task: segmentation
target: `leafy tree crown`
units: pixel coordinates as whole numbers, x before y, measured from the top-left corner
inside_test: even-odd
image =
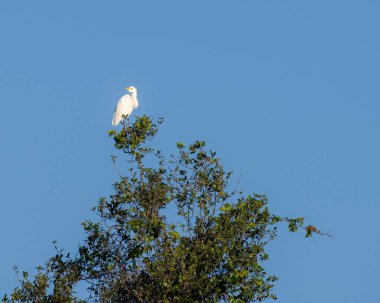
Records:
[[[269,258],[265,250],[267,243],[276,237],[276,224],[284,221],[288,223],[289,230],[293,232],[302,227],[309,237],[315,232],[320,233],[314,226],[305,226],[303,218],[285,218],[270,213],[267,206],[268,201],[265,195],[253,194],[246,196],[230,189],[231,172],[226,171],[214,152],[206,149],[205,142],[197,141],[188,145],[177,143],[177,153],[168,158],[150,145],[162,121],[153,122],[148,116],[135,118],[134,124],[125,123],[120,131],[109,131],[109,136],[113,138],[115,147],[127,158],[129,173],[121,176],[114,186],[114,193],[108,198],[101,198],[93,210],[100,216],[96,222],[88,220],[82,223],[86,236],[75,255],[66,254],[56,247],[57,252],[43,267],[39,267],[35,277],[30,279],[28,273],[23,272],[19,285],[9,297],[5,296],[3,302],[210,302],[258,302],[268,298],[276,298],[271,289],[278,277],[266,274],[262,263]],[[78,299],[74,291],[79,282],[87,286],[88,295],[87,299]],[[114,163],[118,161],[116,156],[111,156]]]

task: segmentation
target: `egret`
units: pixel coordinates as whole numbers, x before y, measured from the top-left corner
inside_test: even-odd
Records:
[[[121,97],[117,104],[115,108],[114,115],[112,121],[112,125],[115,126],[119,124],[124,118],[129,117],[132,112],[134,108],[135,110],[138,106],[137,94],[137,90],[134,86],[130,86],[125,88],[130,94],[127,94]]]

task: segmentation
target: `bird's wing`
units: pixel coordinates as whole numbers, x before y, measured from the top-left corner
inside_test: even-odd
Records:
[[[130,99],[130,95],[123,95],[125,96],[121,97],[116,106],[115,109],[113,118],[112,123],[114,126],[118,125],[123,118],[122,119],[122,115],[128,116],[132,111],[131,101]]]

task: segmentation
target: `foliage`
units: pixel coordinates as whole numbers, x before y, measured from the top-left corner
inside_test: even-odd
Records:
[[[129,172],[114,184],[114,193],[109,199],[101,198],[94,210],[99,216],[99,221],[84,221],[82,225],[87,235],[76,256],[65,255],[57,247],[57,252],[37,273],[32,281],[26,272],[20,281],[21,285],[11,294],[10,298],[4,297],[3,302],[219,302],[255,302],[274,297],[272,287],[277,277],[267,274],[262,266],[268,256],[265,250],[266,244],[276,236],[276,224],[286,221],[291,232],[303,227],[308,237],[319,230],[312,226],[304,227],[303,218],[290,219],[271,214],[267,207],[267,198],[263,195],[253,194],[245,197],[240,193],[230,190],[231,172],[226,172],[215,152],[206,150],[204,141],[197,141],[187,146],[177,142],[178,153],[167,159],[160,152],[149,145],[163,120],[153,122],[149,117],[137,117],[133,124],[124,124],[120,132],[110,131],[109,135],[114,139],[115,147],[127,157]],[[88,297],[83,301],[75,297],[74,288],[80,281],[88,286]],[[116,163],[117,157],[112,155],[112,160]]]

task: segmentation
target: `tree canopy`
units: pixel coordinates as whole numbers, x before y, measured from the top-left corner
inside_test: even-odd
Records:
[[[291,233],[302,227],[307,237],[319,232],[314,226],[304,226],[303,218],[288,218],[269,213],[267,196],[254,193],[246,196],[233,190],[230,183],[231,173],[225,170],[215,152],[208,150],[203,140],[187,145],[177,142],[177,153],[168,157],[151,145],[162,119],[155,121],[146,116],[135,118],[133,123],[125,123],[119,132],[110,131],[109,136],[113,138],[115,147],[119,152],[117,156],[112,156],[112,161],[117,162],[120,156],[126,157],[129,173],[120,177],[113,187],[115,192],[108,198],[101,198],[93,210],[99,215],[96,221],[86,220],[82,224],[87,236],[74,254],[67,253],[56,247],[57,253],[42,266],[37,267],[37,273],[32,277],[26,272],[21,273],[20,284],[10,295],[3,298],[3,302],[200,302],[258,302],[275,297],[272,290],[277,277],[266,272],[263,266],[268,257],[265,246],[276,237],[276,229],[279,222],[286,222]],[[75,291],[78,284],[87,289],[87,297],[79,298]]]

